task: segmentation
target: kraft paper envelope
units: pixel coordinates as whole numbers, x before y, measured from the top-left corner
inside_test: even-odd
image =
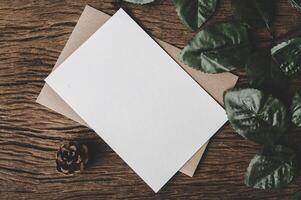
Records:
[[[159,191],[168,181],[221,127],[227,120],[225,110],[165,52],[123,9],[119,9],[114,15],[57,68],[45,80],[48,85],[97,133],[155,192]]]
[[[216,100],[221,104],[223,104],[223,92],[227,89],[232,87],[236,84],[238,77],[230,73],[214,74],[206,74],[191,68],[179,62],[178,57],[180,50],[177,48],[167,43],[160,40],[157,40],[161,47],[182,66],[184,70],[188,73]],[[100,27],[110,18],[110,16],[89,6],[86,6],[73,31],[70,37],[60,55],[54,67],[54,70],[56,68],[67,58]],[[37,102],[79,123],[87,126],[87,124],[74,112],[70,106],[63,101],[46,83],[38,96]],[[183,173],[189,176],[193,176],[199,162],[206,148],[207,144],[204,144],[197,152],[180,170]]]

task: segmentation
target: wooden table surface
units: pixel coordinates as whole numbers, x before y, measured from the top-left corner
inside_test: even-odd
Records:
[[[111,0],[79,0],[75,1],[49,0],[0,0],[0,199],[175,199],[287,199],[296,191],[300,189],[301,177],[295,179],[288,187],[278,190],[262,191],[249,188],[244,185],[244,175],[249,162],[260,146],[245,140],[234,132],[228,123],[213,138],[193,178],[178,173],[156,194],[91,130],[80,125],[34,102],[44,83],[43,79],[49,74],[86,4],[110,14],[114,13],[119,7],[123,7],[146,30],[152,35],[181,48],[187,43],[194,34],[188,31],[180,22],[171,0],[158,0],[154,3],[144,6],[132,5]],[[65,176],[56,172],[55,155],[58,148],[63,141],[78,140],[87,142],[93,146],[94,157],[91,165],[82,173],[71,176]],[[276,20],[274,24],[277,38],[282,39],[291,35],[300,35],[301,21],[301,14],[290,6],[287,0],[279,0]],[[208,24],[231,19],[230,0],[220,0],[217,12]],[[255,32],[255,37],[260,41],[259,46],[269,45],[270,38],[268,32],[258,28]],[[244,85],[246,81],[243,72],[236,72],[241,77],[238,85]],[[301,85],[300,80],[294,80],[292,88],[297,88]],[[290,133],[294,137],[298,137],[300,130],[294,129]],[[298,140],[292,139],[293,145],[298,146]]]

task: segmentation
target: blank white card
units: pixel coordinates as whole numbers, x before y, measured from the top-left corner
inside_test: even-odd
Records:
[[[46,78],[46,81],[72,108],[148,185],[156,192],[190,159],[193,155],[227,120],[225,112],[221,106],[209,95],[152,39],[121,9],[98,30],[58,68]]]

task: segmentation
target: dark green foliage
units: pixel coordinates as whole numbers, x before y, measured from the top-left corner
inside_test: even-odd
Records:
[[[197,34],[195,36],[181,52],[181,60],[189,66],[207,73],[217,73],[229,71],[239,68],[244,67],[246,60],[250,53],[249,46],[248,32],[245,26],[241,24],[231,23],[223,23],[210,26],[201,31]]]
[[[289,1],[293,7],[300,11],[301,11],[301,0],[289,0]]]
[[[264,49],[258,51],[251,55],[250,56],[247,62],[246,67],[246,72],[250,86],[258,89],[262,89],[273,93],[276,94],[282,93],[287,87],[289,82],[287,77],[283,74],[279,67],[272,58],[271,54],[269,49]]]
[[[177,13],[181,20],[190,30],[195,31],[203,24],[207,21],[207,20],[215,11],[217,3],[217,0],[173,0]]]
[[[246,173],[245,180],[246,185],[254,188],[267,190],[266,189],[280,188],[290,183],[296,174],[297,169],[296,168],[296,157],[294,152],[290,149],[280,145],[276,145],[278,146],[274,146],[267,148],[265,148],[251,160]]]
[[[293,125],[294,123],[297,127],[301,127],[301,96],[300,92],[296,92],[296,93],[293,98],[292,101],[291,108],[292,120],[291,118]]]
[[[273,144],[280,136],[284,134],[288,126],[287,111],[284,105],[277,99],[270,95],[256,89],[248,88],[244,89],[231,89],[225,92],[224,97],[224,102],[227,115],[230,122],[232,126],[238,134],[246,138],[261,144]]]
[[[256,27],[257,26],[262,27],[266,26],[268,30],[270,30],[271,24],[273,21],[275,13],[276,1],[274,0],[232,0],[232,7],[235,18],[247,24],[252,27]]]
[[[271,49],[271,53],[273,58],[283,72],[285,74],[290,77],[293,76],[297,75],[300,71],[301,65],[301,37],[297,38],[294,38],[281,43],[277,45]]]

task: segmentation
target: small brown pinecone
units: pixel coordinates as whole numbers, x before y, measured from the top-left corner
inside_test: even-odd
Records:
[[[59,149],[56,156],[56,158],[57,170],[65,174],[71,174],[76,172],[83,171],[83,170],[88,162],[88,149],[86,145],[77,143],[78,142],[70,142],[63,144]]]

